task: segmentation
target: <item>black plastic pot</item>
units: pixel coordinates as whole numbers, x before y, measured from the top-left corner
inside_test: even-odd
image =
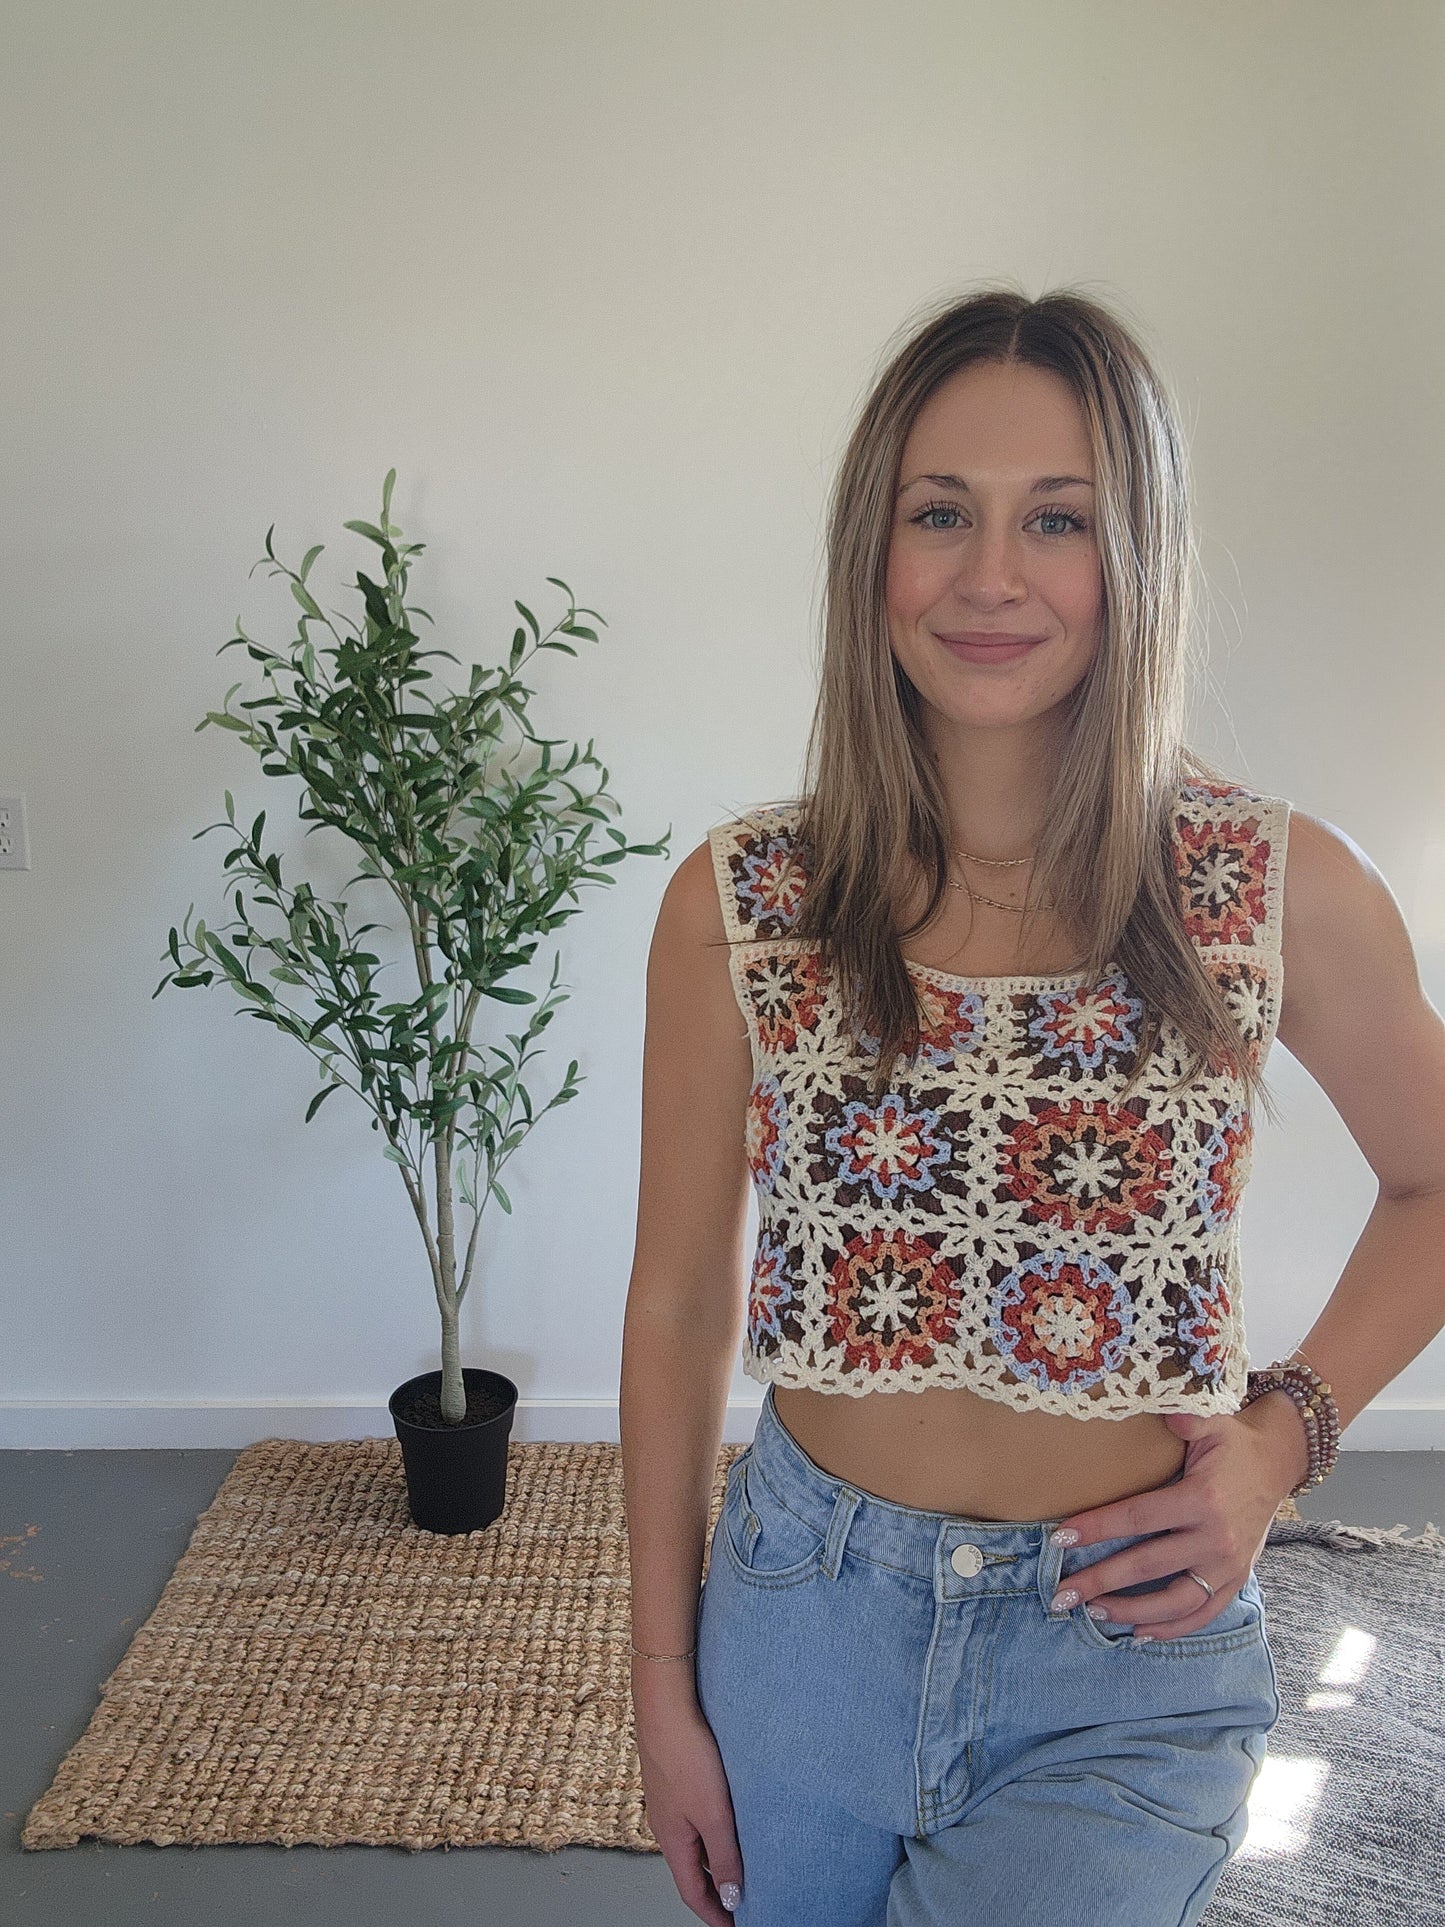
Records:
[[[513,1380],[484,1368],[462,1368],[470,1404],[479,1393],[506,1400],[503,1409],[480,1421],[450,1425],[439,1420],[433,1424],[416,1423],[399,1414],[420,1395],[429,1394],[439,1400],[442,1374],[439,1369],[418,1375],[398,1386],[389,1399],[389,1409],[402,1452],[411,1516],[417,1527],[440,1533],[463,1533],[486,1527],[502,1513],[505,1503],[509,1439],[519,1393]]]

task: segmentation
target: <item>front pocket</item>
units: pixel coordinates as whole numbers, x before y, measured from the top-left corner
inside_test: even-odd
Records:
[[[732,1566],[742,1580],[761,1587],[784,1587],[804,1583],[818,1572],[827,1539],[795,1514],[775,1496],[748,1453],[735,1461],[726,1487],[721,1515],[722,1541]]]
[[[1207,1656],[1264,1643],[1262,1603],[1257,1576],[1252,1570],[1248,1580],[1207,1626],[1187,1635],[1163,1636],[1162,1631],[1141,1645],[1134,1637],[1134,1626],[1115,1619],[1100,1622],[1089,1616],[1085,1603],[1074,1608],[1068,1615],[1086,1642],[1098,1648],[1128,1651],[1147,1661],[1168,1656]],[[1154,1631],[1141,1624],[1140,1631]],[[1127,1611],[1127,1600],[1120,1603]]]

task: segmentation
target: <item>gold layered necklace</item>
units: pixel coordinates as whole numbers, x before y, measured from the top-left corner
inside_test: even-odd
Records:
[[[1025,906],[996,900],[973,890],[966,880],[959,882],[949,876],[947,880],[950,887],[966,891],[974,901],[1022,914]],[[1013,867],[1034,861],[1032,856],[1015,859],[986,859],[961,850],[958,846],[952,846],[954,856],[995,867]],[[1050,909],[1056,906],[1051,902],[1036,906],[1041,909]]]

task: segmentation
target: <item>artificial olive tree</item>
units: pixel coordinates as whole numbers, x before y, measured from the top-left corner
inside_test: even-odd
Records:
[[[480,1215],[488,1195],[512,1211],[499,1170],[543,1113],[577,1095],[577,1060],[539,1111],[520,1075],[560,1001],[555,959],[546,998],[502,981],[533,958],[540,938],[576,914],[578,885],[609,882],[625,854],[664,854],[670,830],[655,844],[631,844],[605,819],[615,806],[591,741],[554,761],[561,740],[536,736],[526,717],[531,691],[517,674],[541,650],[578,654],[563,637],[598,641],[564,582],[568,611],[545,635],[524,604],[505,668],[473,666],[464,693],[437,686],[425,659],[451,652],[420,649],[412,618],[433,619],[406,602],[409,559],[424,551],[389,520],[395,468],[384,479],[380,526],[359,519],[343,525],[380,548],[384,581],[356,573],[363,621],[323,612],[306,581],[324,544],[309,549],[298,573],[277,560],[268,529],[265,554],[301,608],[296,638],[282,651],[255,642],[242,628],[217,653],[240,645],[261,668],[264,692],[231,707],[240,683],[200,722],[236,732],[261,758],[265,775],[300,779],[299,818],[338,831],[360,851],[358,876],[379,880],[402,908],[411,967],[405,993],[380,988],[381,959],[362,942],[380,923],[350,927],[346,900],[323,901],[306,881],[287,886],[278,854],[263,854],[264,809],[246,833],[225,793],[226,821],[205,826],[234,834],[222,866],[242,880],[235,892],[236,920],[218,931],[199,919],[169,931],[170,970],[155,990],[229,982],[250,1015],[293,1035],[318,1061],[324,1074],[304,1121],[343,1085],[363,1098],[401,1176],[423,1236],[441,1318],[441,1413],[448,1424],[466,1417],[457,1321],[473,1272]],[[535,1006],[523,1031],[479,1047],[473,1036],[482,1003]],[[458,1265],[457,1196],[473,1215]],[[583,768],[599,773],[586,791],[570,775]],[[615,847],[590,851],[598,829]]]

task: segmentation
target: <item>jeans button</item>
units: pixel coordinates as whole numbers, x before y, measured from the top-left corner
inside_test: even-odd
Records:
[[[985,1562],[981,1548],[974,1544],[961,1544],[953,1550],[950,1562],[954,1571],[962,1576],[974,1576],[982,1570]]]

